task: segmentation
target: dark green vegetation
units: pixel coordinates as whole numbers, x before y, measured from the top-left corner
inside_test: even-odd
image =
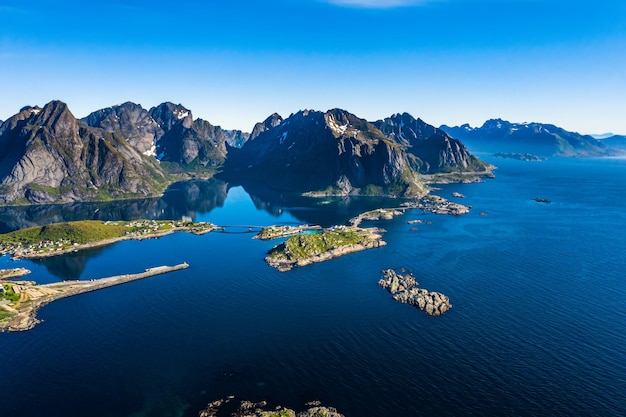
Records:
[[[9,318],[13,316],[13,314],[1,308],[0,309],[0,321],[1,321],[5,319]]]
[[[342,226],[328,229],[321,233],[309,234],[302,234],[290,237],[283,244],[279,245],[271,250],[267,256],[271,259],[277,259],[295,260],[306,259],[342,247],[360,244],[367,244],[373,241],[372,236],[369,230]]]
[[[20,256],[30,256],[43,255],[51,253],[60,253],[65,250],[71,249],[81,245],[94,244],[110,239],[123,238],[138,238],[161,234],[176,230],[188,230],[194,233],[204,233],[212,230],[213,226],[208,223],[199,223],[163,220],[164,221],[147,220],[104,222],[96,220],[83,220],[85,221],[66,222],[28,228],[0,235],[0,253],[4,254],[9,253],[15,254],[19,252]]]
[[[13,284],[3,284],[3,290],[0,294],[0,299],[5,299],[10,301],[14,303],[18,301],[20,297],[20,295],[15,293],[15,291],[12,285]],[[0,309],[0,312],[4,310]]]
[[[38,243],[44,241],[57,241],[66,240],[74,243],[83,244],[106,239],[123,236],[130,230],[122,225],[106,224],[100,221],[90,220],[82,221],[52,224],[39,227],[34,227],[0,235],[0,244],[23,244],[28,245]]]

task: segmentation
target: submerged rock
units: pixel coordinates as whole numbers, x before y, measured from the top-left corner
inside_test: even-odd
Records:
[[[242,401],[237,409],[228,415],[235,417],[329,417],[345,417],[334,408],[321,406],[320,401],[313,401],[305,404],[308,408],[303,411],[297,412],[286,407],[278,406],[270,410],[266,401],[255,402],[247,401]],[[214,401],[208,404],[207,407],[199,412],[199,417],[216,417],[224,414],[223,407],[234,399],[234,395],[226,398]]]
[[[383,277],[377,282],[380,286],[388,290],[392,295],[393,299],[402,303],[411,304],[430,315],[438,316],[449,310],[452,306],[449,301],[449,298],[443,294],[438,292],[432,292],[425,289],[418,288],[419,284],[411,274],[399,274],[391,269],[382,270]]]

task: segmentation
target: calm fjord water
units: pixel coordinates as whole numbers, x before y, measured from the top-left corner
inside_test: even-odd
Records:
[[[373,223],[386,229],[387,246],[280,274],[264,264],[263,256],[276,242],[253,241],[250,234],[216,233],[200,236],[179,233],[156,240],[122,242],[100,250],[37,263],[0,258],[0,265],[23,265],[33,270],[32,278],[44,283],[66,278],[88,279],[139,271],[155,265],[189,262],[189,269],[55,302],[38,312],[44,323],[25,333],[0,333],[0,416],[195,416],[207,402],[234,393],[239,399],[268,400],[294,408],[316,398],[349,416],[488,415],[626,415],[626,212],[626,160],[551,160],[540,163],[496,159],[497,178],[481,184],[448,185],[436,193],[448,198],[457,190],[473,208],[467,216],[449,217],[412,211],[391,221]],[[210,201],[174,208],[183,199],[176,189],[163,201],[138,208],[136,216],[161,217],[185,215],[219,224],[338,223],[365,209],[397,203],[383,200],[289,201],[280,196],[250,197],[242,187],[205,190],[201,184],[184,195],[211,196]],[[430,317],[412,307],[397,303],[376,284],[382,268],[404,268],[413,271],[422,287],[447,294],[454,308],[442,317]],[[414,232],[406,221],[425,218],[433,224],[419,224]],[[75,217],[90,218],[95,210],[82,210]],[[551,204],[536,203],[534,197],[551,199]]]

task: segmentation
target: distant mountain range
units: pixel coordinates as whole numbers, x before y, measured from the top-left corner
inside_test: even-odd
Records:
[[[96,111],[78,121],[64,102],[54,101],[42,107],[24,107],[14,116],[0,124],[0,204],[31,204],[105,200],[159,195],[172,181],[198,175],[208,177],[218,172],[231,183],[252,183],[280,191],[342,194],[393,195],[419,195],[425,193],[424,176],[447,176],[455,181],[491,175],[491,166],[472,155],[461,141],[495,147],[505,151],[517,146],[543,150],[527,152],[575,156],[608,155],[615,151],[605,145],[612,141],[619,145],[620,137],[598,140],[549,125],[536,124],[514,124],[500,120],[490,120],[480,128],[443,126],[438,129],[406,113],[394,115],[371,123],[339,108],[327,111],[302,110],[284,119],[276,113],[254,126],[250,134],[237,130],[227,130],[201,119],[194,119],[190,110],[179,104],[167,102],[147,110],[135,103],[129,102]]]
[[[591,136],[567,131],[554,125],[537,123],[513,123],[500,119],[487,120],[481,127],[474,128],[466,124],[461,126],[451,127],[444,125],[439,128],[456,138],[461,140],[471,148],[477,150],[493,152],[506,152],[531,153],[543,156],[568,156],[581,157],[614,155],[620,153],[616,149],[612,149],[605,140],[600,141]]]
[[[612,148],[618,149],[624,151],[626,151],[626,136],[622,135],[612,135],[599,140],[601,143]]]

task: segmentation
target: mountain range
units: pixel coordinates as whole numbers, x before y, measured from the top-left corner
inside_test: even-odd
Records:
[[[284,118],[275,113],[255,125],[250,134],[237,130],[227,130],[199,118],[194,119],[191,111],[180,104],[166,102],[150,109],[128,102],[96,111],[81,119],[76,119],[64,102],[54,100],[43,107],[24,107],[17,114],[0,124],[0,204],[32,204],[105,200],[157,196],[173,181],[193,177],[210,177],[216,173],[231,183],[251,183],[281,191],[304,193],[387,195],[420,195],[426,192],[424,176],[448,177],[457,180],[491,175],[491,166],[471,154],[461,140],[474,144],[501,146],[530,146],[548,153],[569,156],[608,155],[615,151],[605,145],[610,139],[600,141],[549,125],[533,123],[520,125],[498,120],[487,121],[481,128],[432,126],[403,112],[372,123],[340,108],[327,111],[303,110]]]
[[[619,154],[617,150],[606,145],[610,144],[604,140],[599,141],[590,135],[582,135],[578,133],[567,131],[554,125],[538,123],[513,123],[500,119],[492,119],[487,121],[480,127],[474,128],[467,124],[460,126],[450,127],[443,124],[440,128],[454,137],[459,139],[473,149],[492,152],[505,152],[528,153],[544,156],[586,157],[595,156],[609,156]]]
[[[611,135],[599,140],[601,143],[612,148],[618,149],[624,151],[626,151],[626,136],[622,135]]]

